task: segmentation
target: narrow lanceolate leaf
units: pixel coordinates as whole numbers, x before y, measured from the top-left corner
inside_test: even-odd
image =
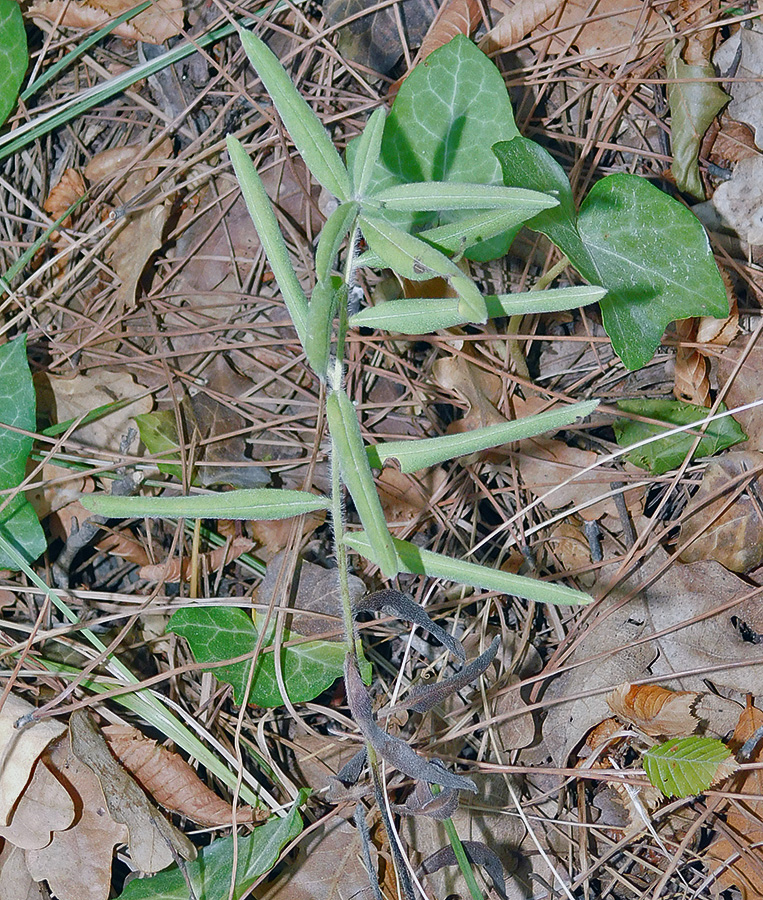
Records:
[[[302,345],[306,344],[307,300],[290,260],[287,249],[269,198],[262,182],[250,158],[238,140],[230,136],[226,140],[228,151],[249,212]]]
[[[426,334],[437,330],[459,326],[467,323],[469,319],[460,312],[460,302],[458,298],[423,298],[390,301],[363,310],[351,317],[350,324],[354,327],[372,327],[402,334]],[[525,315],[574,309],[599,301],[606,293],[605,288],[586,286],[526,292],[519,294],[489,295],[484,297],[489,318],[517,315]]]
[[[325,188],[342,201],[349,200],[351,191],[349,175],[328,133],[316,115],[299,93],[279,61],[262,40],[250,31],[241,28],[240,35],[243,47],[269,94],[289,134],[312,174]]]
[[[371,465],[378,469],[390,458],[398,459],[402,472],[411,473],[448,460],[537,435],[547,431],[555,431],[572,424],[577,420],[591,414],[598,405],[598,399],[574,404],[517,420],[486,427],[465,433],[420,440],[388,442],[368,447],[367,454]]]
[[[686,738],[672,739],[647,751],[643,757],[643,765],[650,782],[668,796],[685,797],[701,793],[714,783],[732,774],[738,766],[727,746],[719,740],[705,737],[692,736]]]
[[[416,281],[426,280],[439,275],[450,280],[454,277],[464,275],[458,266],[442,253],[425,242],[377,217],[361,216],[360,223],[363,234],[371,250],[382,260],[385,265],[404,277]]]
[[[263,520],[281,519],[329,508],[329,502],[327,498],[301,491],[263,488],[261,489],[239,490],[220,493],[171,497],[123,497],[100,494],[81,495],[81,503],[91,512],[111,518],[144,517]]]
[[[327,417],[333,445],[342,478],[350,493],[369,540],[374,549],[374,560],[388,579],[398,574],[397,559],[368,461],[355,409],[344,390],[330,392],[327,401]]]
[[[317,282],[311,297],[308,310],[308,326],[305,349],[308,362],[320,379],[325,382],[328,364],[333,320],[338,296],[340,292],[346,297],[346,284],[338,290],[334,289],[330,276],[321,281]]]
[[[358,199],[363,197],[369,185],[380,155],[381,145],[386,119],[386,110],[381,106],[371,114],[358,140],[352,162],[351,175],[353,194]]]
[[[456,222],[427,229],[418,233],[418,237],[446,252],[461,253],[466,249],[487,241],[527,220],[529,211],[525,206],[514,208],[502,208],[472,213]],[[542,208],[537,207],[536,212]]]
[[[592,602],[592,598],[586,594],[563,585],[539,581],[478,564],[452,558],[420,548],[409,542],[393,538],[394,549],[398,558],[398,571],[440,578],[482,589],[497,591],[537,602],[561,605],[586,604]],[[345,544],[366,558],[378,564],[373,546],[363,531],[344,537]]]
[[[395,210],[417,212],[423,210],[442,211],[451,210],[504,209],[521,211],[524,215],[523,221],[541,211],[559,205],[559,200],[536,191],[497,185],[445,182],[417,182],[389,187],[374,193],[373,200],[381,203],[383,207]]]
[[[337,256],[342,243],[350,232],[358,212],[359,206],[356,202],[342,203],[329,217],[322,230],[316,251],[315,265],[317,280],[321,281],[329,278],[334,267]]]

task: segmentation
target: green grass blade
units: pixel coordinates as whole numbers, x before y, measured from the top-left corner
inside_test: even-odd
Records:
[[[307,332],[308,303],[293,267],[271,203],[263,184],[249,156],[237,139],[229,136],[226,141],[232,163],[248,209],[295,327],[302,346],[306,346]]]
[[[101,494],[82,495],[81,502],[91,512],[111,518],[147,517],[173,517],[213,519],[271,520],[287,518],[328,508],[329,502],[327,498],[301,491],[266,488],[255,488],[208,494],[200,494],[172,497],[124,497]]]
[[[409,542],[392,538],[394,549],[398,557],[397,567],[399,571],[431,577],[435,577],[481,589],[493,590],[541,603],[564,605],[587,604],[592,602],[592,597],[582,592],[559,584],[544,582],[495,569],[475,563],[455,559],[420,548]],[[373,544],[364,532],[357,532],[344,538],[345,544],[372,562],[379,564]]]
[[[395,441],[369,446],[367,452],[370,464],[378,468],[392,457],[399,461],[402,472],[409,473],[452,459],[546,432],[556,431],[572,424],[578,419],[590,415],[599,403],[598,399],[573,404],[516,420],[482,428],[464,433],[411,441]]]
[[[328,190],[342,201],[348,200],[351,194],[350,179],[347,170],[323,125],[296,88],[277,58],[260,38],[247,29],[240,29],[242,46],[269,94],[291,138],[314,177]]]

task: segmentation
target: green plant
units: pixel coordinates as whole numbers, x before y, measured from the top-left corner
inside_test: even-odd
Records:
[[[379,770],[383,760],[406,774],[430,793],[418,801],[418,813],[441,803],[440,810],[453,810],[459,790],[477,790],[472,781],[418,755],[403,741],[382,730],[373,715],[367,684],[370,674],[358,638],[355,617],[360,610],[381,611],[425,628],[462,662],[462,667],[449,679],[412,690],[401,705],[423,713],[485,672],[497,653],[498,641],[468,664],[461,643],[440,629],[411,599],[393,588],[374,593],[354,606],[350,598],[348,551],[354,550],[377,565],[387,580],[403,572],[435,577],[545,603],[587,603],[588,596],[563,585],[538,582],[483,565],[431,552],[390,535],[371,469],[394,457],[406,473],[480,450],[565,427],[594,411],[597,401],[574,404],[549,413],[472,432],[417,441],[366,446],[356,412],[344,386],[345,341],[349,327],[378,327],[399,333],[420,334],[438,328],[484,322],[490,317],[568,309],[603,299],[606,290],[598,287],[569,288],[485,297],[456,262],[462,254],[485,260],[504,252],[517,228],[525,222],[554,234],[574,263],[588,275],[599,275],[595,241],[575,218],[570,194],[550,186],[500,184],[500,167],[488,149],[498,136],[519,142],[506,95],[498,118],[478,123],[479,161],[472,136],[451,147],[452,127],[465,114],[454,101],[433,112],[446,134],[428,129],[429,93],[417,94],[416,72],[403,88],[388,120],[383,109],[375,111],[343,162],[327,133],[267,46],[251,32],[241,31],[242,43],[309,170],[339,202],[323,229],[316,251],[315,284],[309,301],[294,270],[265,189],[243,145],[229,137],[228,150],[247,205],[310,366],[326,387],[326,416],[333,458],[330,500],[305,492],[258,489],[178,498],[84,497],[89,509],[104,515],[258,518],[290,517],[328,506],[332,519],[345,640],[341,652],[310,642],[279,647],[271,622],[249,619],[241,610],[188,608],[175,615],[170,628],[187,638],[197,658],[234,685],[236,700],[271,706],[311,699],[343,672],[348,704],[366,743],[361,753],[337,777],[350,785],[368,765],[381,816],[390,830]],[[410,280],[444,279],[456,297],[395,301],[351,315],[347,306],[358,266],[385,267]],[[456,39],[432,57],[426,71],[453,80],[453,53],[470,69],[459,73],[491,97],[504,86],[491,64],[466,39]],[[466,850],[451,827],[455,858],[468,870],[467,860],[491,862],[487,848]],[[392,838],[390,844],[404,896],[413,896],[408,870]],[[363,529],[349,531],[343,503],[348,491]],[[256,646],[272,651],[257,659],[225,664]],[[339,277],[335,274],[340,253],[346,247]],[[369,250],[358,254],[360,234]],[[464,131],[474,123],[467,118],[460,123]],[[285,688],[285,676],[298,672]]]

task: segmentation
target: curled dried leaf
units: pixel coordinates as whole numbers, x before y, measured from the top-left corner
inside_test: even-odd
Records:
[[[421,780],[455,790],[468,790],[476,793],[477,787],[471,779],[456,775],[423,759],[401,739],[391,736],[379,727],[372,715],[371,697],[362,680],[354,659],[348,654],[345,665],[345,681],[348,703],[354,718],[363,735],[379,755],[388,763],[415,780]]]
[[[635,725],[650,736],[676,737],[691,734],[700,722],[693,712],[693,707],[699,697],[697,692],[675,691],[669,690],[656,685],[633,685],[625,683],[618,686],[606,697],[609,707],[621,720]]]
[[[354,605],[354,613],[367,612],[377,612],[394,617],[415,624],[429,633],[463,662],[465,658],[465,652],[461,642],[432,620],[425,610],[408,595],[394,589],[385,589],[370,594],[356,601]]]
[[[441,821],[452,817],[458,806],[458,797],[457,792],[450,790],[443,790],[435,795],[427,782],[419,782],[404,804],[393,805],[392,810],[398,814],[416,816],[421,815]],[[430,762],[434,765],[444,767],[440,760],[433,758]]]
[[[367,762],[367,753],[365,748],[362,748],[341,768],[335,777],[339,781],[347,787],[351,786],[357,783]]]
[[[482,842],[463,840],[462,844],[467,857],[471,863],[478,865],[485,869],[490,878],[497,893],[503,898],[507,898],[503,868],[498,856]],[[444,867],[458,865],[454,849],[447,845],[425,859],[420,870],[427,875]]]
[[[454,675],[435,683],[422,685],[414,688],[402,702],[402,706],[417,712],[426,712],[441,702],[447,697],[470,684],[485,672],[496,656],[500,642],[500,637],[496,635],[488,649],[473,661],[461,669]]]

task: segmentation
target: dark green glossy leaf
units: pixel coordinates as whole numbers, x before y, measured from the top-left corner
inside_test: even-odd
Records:
[[[657,423],[640,422],[628,419],[616,419],[613,425],[618,444],[623,447],[666,433],[671,427],[685,425],[705,419],[709,414],[708,409],[679,401],[665,400],[629,400],[618,402],[618,407],[625,412],[665,422],[664,427]],[[697,436],[697,429],[669,435],[633,450],[625,456],[629,461],[658,475],[663,474],[679,466],[689,452]],[[709,423],[695,453],[695,457],[711,456],[748,438],[733,417],[726,416]],[[719,411],[723,412],[726,408],[721,404]]]
[[[20,4],[14,0],[0,0],[0,126],[4,123],[15,106],[19,90],[28,65],[28,56],[26,35]]]
[[[258,630],[248,612],[232,607],[187,607],[174,612],[167,630],[184,637],[188,642],[198,663],[216,663],[254,652],[258,638]],[[311,701],[342,675],[346,650],[344,643],[318,640],[304,642],[281,648],[281,666],[289,699],[294,703]],[[265,650],[272,645],[276,621],[272,619],[263,643],[263,650],[258,657],[248,702],[263,707],[272,708],[284,705],[276,677],[274,654]],[[251,661],[242,661],[210,669],[217,679],[233,686],[235,702],[243,705]],[[300,637],[285,630],[284,641]],[[264,622],[264,616],[257,619]]]

